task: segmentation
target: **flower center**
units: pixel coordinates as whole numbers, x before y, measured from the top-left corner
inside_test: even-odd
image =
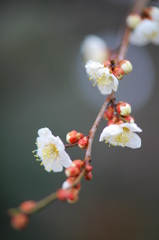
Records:
[[[116,142],[118,146],[120,142],[121,143],[125,146],[125,143],[129,142],[129,139],[127,134],[131,131],[127,128],[125,127],[123,127],[123,132],[118,135],[113,137],[114,143]]]
[[[47,159],[51,159],[49,158],[54,159],[58,159],[58,152],[59,152],[55,144],[50,143],[50,144],[45,146],[42,150],[44,160]]]

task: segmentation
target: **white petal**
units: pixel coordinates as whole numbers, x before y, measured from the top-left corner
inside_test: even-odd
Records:
[[[129,147],[133,149],[140,148],[141,146],[141,138],[135,133],[129,132],[131,133],[128,133],[129,138],[129,142],[125,143],[125,146]]]
[[[44,127],[46,128],[42,128],[38,130],[38,135],[41,137],[46,137],[46,138],[50,136],[52,136],[52,133],[51,132],[48,128]]]
[[[114,80],[112,85],[112,89],[116,92],[118,87],[119,82],[117,78],[112,74],[110,74],[114,76],[112,76]]]
[[[64,190],[70,187],[72,185],[66,181],[62,184],[62,189],[64,189]]]
[[[123,129],[119,126],[121,125],[117,125],[113,124],[109,126],[107,126],[107,127],[103,129],[102,133],[101,133],[99,141],[103,141],[104,140],[108,137],[114,136],[119,134],[123,132]]]
[[[72,162],[68,154],[64,151],[59,151],[59,160],[62,165],[66,168],[71,166]]]
[[[58,161],[54,160],[51,165],[52,170],[55,172],[61,172],[63,170],[63,166],[61,165],[60,161],[56,160]]]
[[[150,43],[150,40],[148,39],[143,35],[139,33],[135,30],[130,34],[130,38],[129,39],[131,44],[135,45],[136,46],[145,46]]]
[[[156,37],[154,37],[154,40],[153,38],[152,43],[156,44],[154,45],[159,45],[159,31]]]
[[[104,95],[111,94],[112,93],[112,89],[111,85],[109,86],[101,86],[97,85],[97,86],[103,96]]]
[[[124,123],[119,125],[122,127],[123,129],[123,127],[127,128],[132,132],[142,132],[142,129],[137,126],[137,124],[133,123]]]

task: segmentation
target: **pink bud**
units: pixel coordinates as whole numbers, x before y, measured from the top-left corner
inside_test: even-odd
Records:
[[[124,74],[124,72],[122,68],[120,67],[118,67],[116,66],[113,71],[113,73],[118,80],[121,80],[123,78]]]
[[[19,208],[23,211],[23,212],[28,213],[33,209],[34,209],[35,205],[36,207],[36,202],[31,200],[30,201],[26,201],[20,204]]]
[[[18,213],[14,215],[11,219],[11,224],[13,228],[17,230],[21,230],[25,228],[27,225],[29,221],[29,217],[25,214],[21,213]]]
[[[78,146],[83,149],[85,149],[87,147],[88,141],[88,137],[86,136],[84,137],[78,141]]]
[[[73,166],[70,167],[65,169],[65,173],[67,177],[74,177],[78,175],[80,171],[79,168],[75,167],[71,167]]]
[[[91,180],[92,178],[92,173],[90,172],[86,172],[84,176],[86,180]]]
[[[86,172],[91,172],[93,168],[91,165],[87,165],[85,168]]]
[[[117,120],[118,122],[118,118],[119,117],[115,116],[110,120],[108,121],[107,126],[114,124],[116,124]]]
[[[112,119],[114,114],[114,110],[113,106],[109,106],[105,112],[104,111],[103,117],[105,120],[109,120]]]
[[[84,166],[84,162],[81,160],[77,160],[79,159],[75,160],[74,160],[71,165],[72,167],[76,167],[80,169]]]
[[[133,123],[135,122],[135,119],[131,116],[124,116],[126,117],[122,117],[124,118],[126,122]]]
[[[78,140],[82,138],[84,135],[84,134],[76,132],[78,131],[73,130],[71,132],[67,133],[66,137],[66,141],[71,144],[73,144],[77,142],[78,142]]]

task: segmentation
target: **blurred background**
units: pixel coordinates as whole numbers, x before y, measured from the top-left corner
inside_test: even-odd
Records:
[[[135,150],[124,148],[110,147],[98,141],[102,129],[106,126],[106,122],[102,121],[95,138],[92,151],[93,180],[89,182],[82,180],[82,189],[80,193],[80,201],[74,205],[58,202],[54,203],[31,218],[28,226],[23,232],[16,232],[10,226],[6,209],[17,206],[23,201],[32,199],[37,201],[59,188],[65,179],[64,173],[47,173],[34,158],[32,152],[36,147],[35,143],[38,129],[44,127],[49,127],[55,136],[59,135],[64,142],[66,133],[73,129],[87,134],[105,98],[99,93],[98,89],[92,87],[86,76],[80,53],[80,46],[86,34],[95,34],[105,39],[110,46],[114,47],[120,42],[121,36],[119,29],[123,20],[133,1],[115,0],[79,0],[7,1],[1,3],[0,14],[0,76],[1,86],[0,90],[1,124],[0,179],[1,188],[0,209],[0,238],[6,240],[29,240],[53,240],[79,240],[83,239],[94,240],[159,240],[159,144],[159,129],[158,125],[159,119],[158,103],[159,99],[158,65],[159,47],[152,45],[142,48],[130,46],[127,57],[132,63],[135,69],[129,76],[125,76],[118,89],[117,101],[125,100],[132,105],[132,114],[143,131],[140,135],[142,139],[142,148]],[[67,150],[72,159],[83,158],[86,151],[76,148]]]

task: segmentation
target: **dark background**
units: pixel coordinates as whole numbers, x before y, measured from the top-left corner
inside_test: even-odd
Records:
[[[125,148],[109,147],[103,143],[98,142],[99,136],[106,123],[103,120],[99,128],[93,146],[92,158],[93,172],[93,180],[89,182],[83,180],[80,195],[80,201],[73,205],[56,202],[32,217],[26,230],[17,233],[10,227],[7,212],[8,208],[17,206],[23,201],[32,199],[39,200],[57,189],[65,179],[64,173],[47,173],[34,158],[31,151],[37,148],[34,144],[37,136],[37,130],[42,127],[49,127],[55,136],[59,135],[64,142],[67,132],[73,129],[87,133],[91,127],[105,97],[89,84],[80,57],[80,45],[86,34],[96,34],[108,39],[111,44],[120,35],[118,30],[124,17],[133,1],[71,0],[51,1],[6,1],[0,4],[0,72],[1,90],[0,94],[1,114],[1,135],[0,180],[1,188],[0,209],[1,213],[0,232],[1,239],[8,240],[13,239],[22,240],[53,240],[79,240],[83,239],[94,240],[159,240],[159,137],[159,129],[158,125],[159,119],[158,105],[159,99],[158,67],[159,47],[151,45],[144,48],[130,47],[128,57],[132,62],[134,69],[131,75],[125,77],[119,87],[117,101],[124,100],[132,103],[133,113],[137,123],[143,130],[142,137],[142,148],[135,150]],[[67,150],[72,159],[83,158],[85,152],[76,148]]]

